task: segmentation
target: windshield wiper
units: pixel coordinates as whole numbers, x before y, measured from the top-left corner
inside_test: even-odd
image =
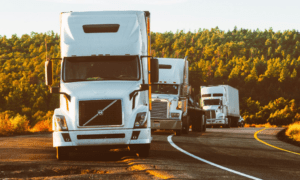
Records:
[[[137,79],[137,77],[126,75],[121,75],[115,78],[122,79],[128,79],[132,80]]]
[[[69,79],[65,81],[68,82],[72,82],[83,81],[87,81],[84,79]]]
[[[87,81],[93,81],[108,80],[117,80],[120,78],[112,77],[91,77],[87,78]]]

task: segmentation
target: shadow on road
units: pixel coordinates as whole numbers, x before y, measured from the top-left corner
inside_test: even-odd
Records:
[[[103,151],[83,152],[77,152],[75,151],[70,153],[69,158],[69,160],[74,161],[100,161],[111,162],[122,161],[126,156],[126,158],[130,157],[133,158],[137,158],[137,156],[135,152],[132,152],[128,150],[117,150],[117,152],[111,151]]]

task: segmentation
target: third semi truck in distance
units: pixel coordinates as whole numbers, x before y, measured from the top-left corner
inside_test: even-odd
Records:
[[[181,135],[181,132],[185,133],[189,133],[189,126],[192,125],[193,130],[198,131],[205,131],[205,124],[204,111],[202,110],[193,103],[189,102],[190,96],[190,88],[188,79],[189,73],[189,67],[187,57],[185,59],[165,58],[158,58],[159,64],[159,81],[152,85],[152,102],[153,108],[151,112],[151,129],[154,130],[160,129],[161,130],[174,130],[176,133],[176,135]]]
[[[207,126],[213,126],[215,127],[222,126],[226,128],[235,127],[237,127],[239,118],[240,118],[239,103],[239,97],[238,90],[228,85],[219,85],[215,86],[201,86],[201,104],[204,110],[206,110]]]
[[[61,26],[60,44],[61,48],[61,64],[60,83],[58,87],[52,87],[52,60],[47,59],[45,64],[46,72],[46,83],[49,87],[51,92],[60,94],[60,107],[55,109],[53,117],[53,145],[56,149],[58,159],[67,159],[70,152],[74,150],[83,151],[116,148],[129,148],[143,156],[148,156],[151,142],[150,116],[151,104],[151,83],[158,81],[158,61],[149,57],[150,53],[150,13],[142,11],[99,11],[97,12],[68,12],[62,13],[60,18]]]

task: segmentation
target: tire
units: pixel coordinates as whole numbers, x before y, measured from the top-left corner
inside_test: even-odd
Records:
[[[192,124],[192,131],[195,132],[199,132],[200,131],[199,126],[199,121],[198,121],[194,119],[193,123]]]
[[[181,136],[182,132],[181,128],[180,130],[176,130],[175,133],[176,136]]]
[[[203,132],[206,132],[206,116],[202,115],[204,116],[204,123],[203,128]]]
[[[192,132],[195,132],[196,130],[195,126],[196,125],[192,124]]]
[[[188,134],[189,132],[189,121],[190,117],[188,115],[186,118],[186,122],[184,126],[183,125],[184,129],[183,127],[182,132],[184,134]]]
[[[245,125],[246,124],[242,121],[240,125],[240,127],[244,127]]]
[[[56,158],[59,160],[65,160],[69,159],[69,154],[67,150],[63,147],[56,147]]]
[[[230,128],[231,126],[231,118],[228,118],[228,124],[227,124],[223,127],[227,128]]]
[[[203,115],[202,114],[201,118],[199,130],[200,132],[204,132],[205,120],[205,116]]]
[[[148,145],[140,145],[142,146],[138,148],[137,152],[139,155],[139,157],[144,158],[149,157],[150,149],[150,144],[146,144]]]

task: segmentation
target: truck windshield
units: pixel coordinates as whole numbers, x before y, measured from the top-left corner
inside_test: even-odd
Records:
[[[204,106],[215,105],[220,105],[220,100],[218,99],[206,99],[208,100],[204,100]]]
[[[90,56],[88,57],[67,57],[64,61],[63,78],[65,82],[88,81],[114,80],[139,80],[139,65],[137,56],[106,56],[96,57]]]
[[[156,85],[158,84],[153,84],[151,88],[152,88],[151,91],[152,89],[152,93],[159,94],[178,94],[178,85],[174,85],[162,84]]]

